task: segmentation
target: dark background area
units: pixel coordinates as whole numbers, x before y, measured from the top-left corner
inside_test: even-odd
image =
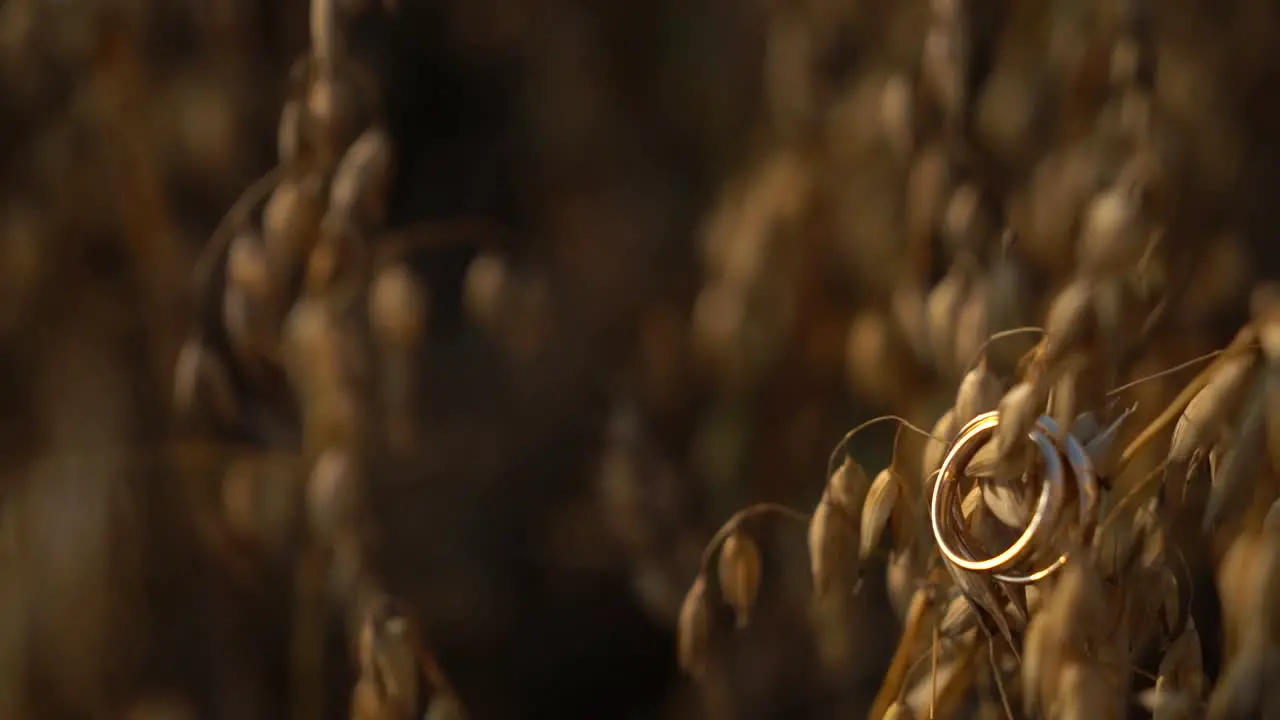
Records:
[[[706,538],[737,507],[765,499],[810,508],[821,493],[828,452],[851,424],[883,409],[928,426],[949,403],[957,373],[917,361],[888,338],[871,375],[848,340],[856,318],[885,319],[894,279],[913,272],[905,216],[906,171],[860,128],[879,122],[863,96],[868,79],[917,64],[929,10],[926,1],[728,2],[724,0],[397,0],[392,7],[351,1],[340,26],[356,58],[371,70],[396,156],[386,229],[369,247],[414,243],[403,259],[431,296],[429,339],[415,360],[413,447],[367,457],[372,573],[420,619],[424,641],[473,717],[704,717],[834,717],[864,712],[898,632],[883,591],[883,563],[868,573],[853,663],[842,678],[821,675],[805,628],[803,531],[786,525],[765,529],[766,581],[758,622],[722,649],[732,699],[705,706],[675,665],[675,615]],[[152,3],[146,0],[10,1],[0,7],[0,528],[0,714],[7,717],[298,718],[301,694],[317,697],[323,717],[346,717],[354,671],[341,608],[328,608],[325,683],[301,687],[292,673],[298,574],[310,541],[300,528],[306,454],[297,429],[275,434],[182,421],[172,413],[175,361],[190,330],[206,322],[192,268],[239,192],[277,163],[276,130],[295,60],[309,47],[305,2]],[[1134,372],[1172,364],[1226,341],[1242,321],[1250,281],[1275,273],[1276,202],[1279,55],[1271,45],[1280,20],[1272,3],[1177,0],[1154,15],[1161,106],[1179,173],[1159,213],[1170,226],[1168,294],[1175,307]],[[996,28],[970,83],[988,88],[1003,68],[1045,65],[1044,19],[1031,10],[994,12]],[[541,289],[502,306],[512,329],[493,331],[467,310],[468,270],[482,252],[503,258],[509,277]],[[716,258],[716,236],[759,250],[750,299],[733,321],[705,308],[731,261]],[[255,521],[245,530],[227,518],[226,479],[241,458],[286,457],[254,482]],[[991,163],[989,183],[1016,196],[1039,158],[1075,136],[1069,127]],[[1027,323],[1035,320],[1067,272],[1051,261],[1028,260]],[[888,462],[891,434],[882,427],[865,435],[853,451],[872,471]],[[246,406],[285,404],[288,387],[236,379]],[[787,22],[806,29],[803,60],[787,63]],[[1107,42],[1080,34],[1082,66]],[[931,285],[949,264],[941,251],[922,276]]]

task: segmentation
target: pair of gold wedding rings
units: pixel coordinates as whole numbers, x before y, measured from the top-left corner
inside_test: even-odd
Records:
[[[1002,582],[1024,585],[1037,583],[1058,571],[1069,559],[1069,548],[1045,555],[1046,543],[1061,537],[1064,530],[1070,531],[1069,540],[1076,548],[1088,540],[1096,524],[1099,501],[1099,486],[1092,460],[1079,440],[1069,433],[1062,433],[1057,423],[1048,416],[1041,416],[1027,436],[1038,453],[1041,463],[1041,489],[1029,520],[1019,536],[1004,550],[990,557],[981,557],[975,549],[981,546],[969,535],[962,511],[961,485],[968,479],[981,484],[982,478],[968,478],[965,471],[977,452],[992,439],[1001,421],[999,411],[992,411],[976,417],[963,427],[952,443],[939,470],[931,501],[930,514],[934,538],[943,557],[956,567],[973,572],[990,574]],[[1075,522],[1072,528],[1064,528],[1064,520],[1072,509]],[[1069,490],[1072,484],[1079,498],[1073,509]]]

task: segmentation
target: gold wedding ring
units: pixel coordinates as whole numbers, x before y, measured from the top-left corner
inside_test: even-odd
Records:
[[[1051,575],[1067,563],[1068,553],[1062,553],[1049,565],[1031,572],[1020,572],[1014,569],[1030,558],[1040,541],[1057,531],[1064,506],[1068,466],[1079,495],[1078,525],[1074,528],[1077,542],[1082,542],[1091,534],[1096,523],[1098,503],[1098,486],[1092,462],[1086,450],[1074,436],[1060,434],[1058,425],[1049,417],[1041,417],[1027,435],[1039,451],[1045,465],[1041,491],[1031,518],[1019,537],[1004,551],[992,557],[982,558],[975,556],[972,545],[965,536],[957,491],[964,470],[982,446],[989,442],[1000,422],[998,410],[977,416],[960,430],[938,472],[938,479],[934,486],[930,511],[933,534],[943,557],[955,566],[972,572],[989,573],[999,580],[1013,584],[1033,584]]]

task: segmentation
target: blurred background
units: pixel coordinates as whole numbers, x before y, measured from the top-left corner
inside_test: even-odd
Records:
[[[358,570],[343,565],[345,545],[316,530],[310,394],[287,361],[244,359],[226,298],[240,277],[219,246],[222,220],[247,187],[289,158],[286,104],[315,83],[313,7],[299,1],[5,0],[0,14],[0,717],[267,718],[350,717],[359,665],[340,572],[373,578],[417,620],[426,651],[471,717],[846,717],[865,712],[893,649],[897,628],[876,559],[840,648],[825,648],[809,633],[804,528],[783,521],[762,523],[766,585],[752,626],[718,641],[716,692],[699,692],[676,670],[675,619],[707,538],[737,508],[766,499],[809,510],[821,496],[828,454],[849,426],[886,411],[930,428],[988,333],[1040,322],[1047,302],[1071,274],[1080,210],[1134,132],[1160,172],[1142,211],[1163,228],[1158,252],[1145,256],[1139,298],[1162,311],[1132,353],[1137,376],[1219,346],[1243,321],[1248,284],[1276,269],[1276,188],[1280,9],[1266,0],[1169,0],[1155,12],[1138,2],[946,3],[917,0],[609,0],[333,0],[337,42],[370,89],[352,112],[390,138],[392,167],[376,229],[361,228],[353,255],[408,274],[422,336],[403,357],[377,347],[377,319],[353,321],[362,340],[331,346],[353,368],[362,501]],[[873,473],[890,461],[892,426],[861,434],[852,452]],[[1006,371],[1035,338],[991,350]],[[1177,386],[1176,377],[1149,390],[1148,418]],[[270,211],[254,210],[232,224],[270,226]],[[914,463],[922,444],[903,441]]]

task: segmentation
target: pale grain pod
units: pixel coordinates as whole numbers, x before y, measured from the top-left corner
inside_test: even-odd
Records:
[[[1133,271],[1148,245],[1148,237],[1142,215],[1143,209],[1135,188],[1115,185],[1100,193],[1091,201],[1082,218],[1080,237],[1077,249],[1079,270],[1085,276],[1097,278],[1110,277]]]
[[[421,703],[423,676],[418,652],[419,642],[414,625],[404,616],[394,614],[380,620],[377,624],[373,658],[382,687],[388,699],[398,708],[403,708],[406,715],[415,714]]]
[[[464,306],[469,318],[479,326],[489,332],[494,333],[499,331],[508,293],[508,287],[511,281],[510,272],[506,261],[497,254],[483,253],[474,258],[468,266],[464,280]]]
[[[704,576],[699,575],[686,594],[679,612],[677,628],[677,647],[679,663],[682,670],[697,680],[704,677],[710,657],[710,612],[706,595],[706,580]]]
[[[1209,496],[1205,510],[1204,527],[1207,531],[1222,522],[1228,523],[1244,514],[1254,495],[1256,482],[1265,470],[1267,461],[1265,417],[1265,408],[1260,388],[1250,394],[1234,439],[1223,455],[1220,463],[1211,469],[1211,480]],[[1254,386],[1263,384],[1261,378]]]
[[[995,444],[994,448],[999,458],[1007,460],[1033,427],[1042,414],[1046,400],[1046,392],[1037,382],[1025,380],[1012,387],[1001,399],[997,407],[1000,414],[1001,421],[994,434],[991,442]]]
[[[1088,435],[1081,433],[1081,420],[1077,418],[1075,435],[1085,444],[1086,452],[1092,461],[1097,472],[1102,477],[1109,477],[1114,463],[1119,459],[1116,457],[1119,446],[1115,441],[1124,423],[1137,409],[1135,405],[1128,408],[1115,420],[1104,429],[1099,432],[1093,432]]]
[[[256,363],[273,356],[276,337],[276,330],[266,302],[259,297],[254,297],[238,286],[228,286],[223,291],[221,314],[223,326],[234,358],[242,367],[251,368]]]
[[[1026,715],[1033,715],[1041,705],[1042,690],[1046,684],[1051,682],[1058,676],[1061,651],[1056,630],[1050,617],[1042,612],[1033,617],[1023,637],[1022,652],[1022,660],[1019,676],[1023,700],[1023,709]]]
[[[450,693],[439,693],[431,700],[423,720],[467,720],[468,716],[462,703],[456,696]]]
[[[385,129],[378,125],[365,130],[345,152],[335,169],[330,188],[329,209],[363,229],[380,228],[385,223],[393,178],[394,156],[391,137]]]
[[[1062,669],[1062,676],[1058,682],[1058,695],[1055,703],[1057,710],[1054,717],[1064,720],[1121,720],[1124,716],[1122,710],[1124,706],[1123,699],[1118,697],[1106,672],[1093,663],[1076,661],[1069,663]]]
[[[979,514],[983,509],[983,490],[980,485],[976,484],[967,491],[961,502],[960,507],[961,516],[972,523],[975,521],[975,516]]]
[[[831,500],[854,521],[860,518],[863,505],[871,485],[871,481],[864,468],[847,454],[845,460],[828,479],[827,490]]]
[[[1073,433],[1082,444],[1087,444],[1102,433],[1102,428],[1097,417],[1094,413],[1086,411],[1078,415],[1072,423]]]
[[[717,569],[721,593],[724,599],[734,610],[737,626],[742,628],[747,626],[759,592],[763,567],[760,549],[753,539],[739,527],[728,536],[721,545]]]
[[[978,546],[985,548],[1007,548],[1015,542],[1020,532],[998,520],[990,507],[986,503],[981,487],[975,485],[974,490],[975,501],[973,503],[975,510],[966,520],[965,529],[969,538],[976,540]],[[1006,586],[1001,586],[1000,596],[1002,604],[1004,599],[1017,591]],[[1014,615],[1008,614],[1012,621],[1017,619]],[[1005,608],[1003,603],[1000,607]]]
[[[1021,238],[1011,231],[1005,231],[1001,236],[1002,249],[994,260],[989,263],[983,285],[987,291],[987,326],[993,333],[1008,328],[1018,328],[1032,323],[1032,314],[1029,310],[1038,291],[1028,273],[1020,251],[1015,249],[1021,245]],[[994,360],[1000,360],[999,366],[1011,366],[1017,358],[1033,345],[1032,335],[1021,338],[1010,337],[987,350]],[[966,363],[974,360],[970,356]]]
[[[1280,535],[1280,500],[1276,500],[1270,506],[1264,518],[1263,525],[1264,532]]]
[[[886,468],[879,473],[871,484],[861,511],[859,553],[860,560],[865,561],[877,547],[899,500],[901,489],[901,480],[892,469]]]
[[[363,280],[363,271],[358,264],[364,259],[361,253],[360,241],[350,226],[343,225],[332,213],[327,211],[321,223],[319,238],[306,258],[302,293],[313,297],[333,292],[343,286],[343,279]]]
[[[283,179],[271,194],[262,210],[262,233],[267,260],[274,278],[290,278],[302,270],[302,265],[318,239],[323,210],[322,179],[313,175]]]
[[[1099,643],[1103,641],[1106,630],[1106,620],[1110,615],[1105,588],[1097,570],[1083,559],[1067,564],[1059,575],[1058,583],[1053,592],[1053,611],[1057,613],[1062,627],[1081,640]]]
[[[886,317],[876,311],[864,311],[857,314],[850,323],[845,339],[844,355],[846,374],[851,391],[874,402],[891,403],[900,398],[910,381],[910,351],[905,348]]]
[[[271,292],[271,282],[266,250],[261,236],[253,228],[243,228],[231,239],[227,252],[227,282],[241,291],[256,299],[264,299],[269,297]]]
[[[922,84],[949,122],[956,123],[961,122],[967,101],[966,78],[970,50],[967,36],[960,20],[932,24],[926,34],[922,51],[921,68]]]
[[[890,704],[883,716],[882,720],[914,720],[914,716],[909,706],[903,702],[899,701]]]
[[[1029,523],[1035,508],[1035,498],[1029,494],[1033,484],[1021,478],[1012,482],[995,479],[980,484],[982,501],[995,518],[1010,528],[1025,528]]]
[[[899,620],[904,619],[912,597],[916,589],[912,553],[908,550],[890,549],[886,565],[886,586],[890,604]]]
[[[1193,720],[1198,716],[1200,701],[1186,693],[1171,689],[1163,678],[1158,677],[1154,686],[1139,693],[1136,699],[1138,704],[1152,715],[1153,720]]]
[[[387,347],[402,350],[413,348],[421,344],[425,338],[430,310],[429,298],[411,269],[403,263],[395,263],[379,270],[369,288],[368,305],[370,328],[375,338]]]
[[[982,250],[997,239],[999,218],[990,201],[979,187],[971,183],[961,183],[952,193],[943,212],[940,234],[953,257],[978,257]]]
[[[1079,218],[1101,183],[1102,166],[1095,148],[1088,143],[1082,143],[1046,157],[1037,164],[1028,189],[1025,236],[1022,246],[1036,264],[1059,272],[1069,267],[1077,241],[1073,235]]]
[[[1001,598],[994,580],[989,575],[971,572],[956,566],[949,562],[944,562],[944,566],[959,590],[968,600],[985,613],[995,625],[1000,635],[1009,647],[1017,647],[1014,643],[1014,634],[1005,609],[1005,603]]]
[[[362,100],[351,81],[341,76],[319,76],[311,83],[306,96],[306,106],[311,128],[315,134],[316,153],[323,167],[331,167],[364,128],[363,120],[367,113],[362,110]]]
[[[1182,692],[1197,700],[1202,697],[1205,685],[1203,658],[1200,636],[1193,620],[1189,619],[1183,631],[1168,647],[1158,669],[1158,676],[1165,684],[1166,688]]]
[[[1216,574],[1217,586],[1221,605],[1225,645],[1228,654],[1242,643],[1250,620],[1257,611],[1257,599],[1262,595],[1260,577],[1260,556],[1263,545],[1253,534],[1240,534],[1230,545],[1217,564]]]
[[[1221,431],[1243,399],[1243,393],[1248,386],[1257,360],[1256,352],[1243,352],[1234,356],[1224,359],[1207,384],[1186,407],[1175,426],[1168,456],[1171,461],[1184,462],[1190,458],[1193,451],[1206,447]]]
[[[996,409],[1002,396],[1003,389],[1000,381],[989,369],[987,359],[984,355],[965,375],[959,385],[956,395],[953,419],[955,424],[962,427],[978,415]]]
[[[1234,720],[1238,718],[1264,718],[1263,707],[1266,684],[1275,680],[1267,668],[1268,653],[1265,646],[1255,642],[1246,647],[1242,652],[1230,659],[1210,694],[1208,708],[1205,717],[1209,720]]]
[[[376,678],[371,675],[363,675],[358,678],[352,692],[349,710],[350,720],[391,720],[394,716],[391,709],[387,708],[381,690],[378,686]]]
[[[887,143],[897,157],[904,160],[909,158],[915,142],[915,124],[914,95],[915,89],[909,78],[902,74],[892,74],[884,82],[880,95],[880,120],[883,133]]]
[[[1139,73],[1142,66],[1143,50],[1137,38],[1125,36],[1118,39],[1112,48],[1109,65],[1109,77],[1113,87],[1117,89],[1123,89],[1138,82],[1140,77]]]
[[[1072,432],[1072,424],[1081,404],[1079,381],[1087,359],[1081,356],[1073,356],[1063,362],[1049,395],[1048,410],[1050,417],[1057,423],[1059,430],[1059,441]]]
[[[1262,389],[1265,420],[1266,445],[1272,471],[1280,474],[1280,363],[1275,363],[1269,360],[1263,376]]]
[[[306,485],[306,509],[311,532],[317,537],[330,542],[342,532],[355,529],[359,518],[359,492],[354,464],[348,452],[334,448],[326,448],[317,459]]]
[[[1280,282],[1262,282],[1250,294],[1250,308],[1253,326],[1256,330],[1263,352],[1269,363],[1280,364]]]
[[[335,66],[340,60],[341,40],[337,26],[337,18],[333,0],[310,0],[309,22],[311,57],[318,74],[322,76],[331,76]]]
[[[967,7],[961,0],[930,0],[929,5],[930,18],[932,22],[941,24],[946,23],[959,22],[963,21],[962,8]]]
[[[340,369],[344,358],[338,331],[332,311],[322,299],[303,297],[294,304],[285,319],[282,329],[281,341],[282,355],[286,372],[297,393],[302,396],[314,395],[318,389],[340,386],[343,382]]]
[[[260,469],[253,461],[237,460],[229,464],[222,478],[219,488],[222,514],[227,530],[238,539],[261,546],[262,522],[260,506],[260,493],[261,476]]]
[[[955,412],[954,408],[944,413],[935,423],[930,433],[930,438],[926,441],[921,463],[925,492],[923,497],[931,497],[936,474],[942,464],[948,445],[962,426],[955,421]]]
[[[211,350],[198,339],[192,338],[185,342],[179,352],[175,367],[174,384],[174,401],[176,410],[182,417],[193,418],[208,412],[219,421],[233,423],[240,417],[240,401],[227,370]]]
[[[978,626],[978,620],[968,599],[961,593],[956,592],[951,598],[947,605],[939,622],[939,631],[943,638],[957,638],[972,629]]]
[[[918,361],[922,363],[929,359],[926,295],[919,284],[913,281],[900,281],[894,288],[890,300],[890,316]]]
[[[1045,323],[1045,352],[1047,361],[1052,363],[1077,350],[1085,350],[1083,346],[1093,328],[1093,296],[1095,284],[1086,278],[1077,278],[1060,290],[1050,305]]]
[[[908,242],[924,242],[930,239],[939,225],[941,217],[955,180],[955,172],[943,148],[935,145],[922,149],[911,168],[907,179],[906,212],[906,233]]]
[[[45,276],[53,266],[50,262],[49,230],[46,226],[48,220],[27,204],[14,198],[0,212],[0,273],[0,332],[8,332],[30,315],[29,311]]]
[[[180,696],[152,695],[131,701],[123,716],[123,720],[195,720],[200,716],[191,701]]]
[[[961,270],[953,269],[931,290],[926,301],[926,324],[928,335],[927,343],[934,363],[940,372],[948,372],[956,341],[956,325],[961,307],[969,286],[967,275]]]
[[[962,371],[970,366],[983,350],[990,335],[989,312],[989,294],[986,281],[980,278],[971,284],[958,314],[956,322],[954,355],[951,360],[957,371]]]
[[[297,167],[303,163],[308,153],[306,142],[308,131],[306,126],[307,116],[303,103],[296,99],[289,99],[283,104],[277,129],[277,150],[279,163],[283,166]]]
[[[849,516],[832,501],[827,492],[819,503],[810,520],[807,537],[811,572],[813,581],[815,598],[821,600],[836,592],[847,592],[852,590],[857,560],[857,546],[859,535]]]

